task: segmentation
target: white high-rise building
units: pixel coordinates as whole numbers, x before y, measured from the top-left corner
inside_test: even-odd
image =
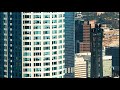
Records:
[[[66,13],[62,12],[22,12],[22,78],[32,78],[34,77],[39,78],[37,77],[44,78],[63,78],[65,74],[64,71],[65,64],[65,60],[64,55],[65,55],[64,50],[65,50],[64,45],[65,45],[64,40],[65,40],[64,35],[65,35],[64,30],[65,30],[64,23],[65,25],[64,18],[65,20],[64,14]]]

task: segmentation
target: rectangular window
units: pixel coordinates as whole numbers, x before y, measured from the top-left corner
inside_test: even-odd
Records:
[[[41,20],[34,20],[34,24],[41,24]]]
[[[34,72],[41,72],[41,68],[36,68],[35,67]]]
[[[41,26],[34,26],[33,29],[41,29]]]
[[[41,42],[34,42],[34,45],[41,45]]]
[[[41,60],[40,56],[39,58],[34,58],[34,61],[41,61]]]
[[[23,49],[27,51],[27,50],[30,51],[31,49],[31,47],[24,47]]]
[[[31,61],[31,58],[23,58],[24,61]]]
[[[23,45],[31,45],[31,42],[23,42]]]
[[[43,18],[50,18],[50,15],[44,15]]]
[[[49,66],[50,64],[50,62],[46,63],[44,63],[44,66]]]
[[[44,52],[44,55],[50,55],[50,52]]]
[[[57,75],[57,72],[53,72],[52,75],[52,76]]]
[[[41,34],[41,31],[34,31],[35,36],[37,34]]]
[[[23,63],[23,66],[31,66],[31,63]]]
[[[55,56],[51,58],[53,59],[51,60],[57,60],[57,56]]]
[[[31,26],[23,26],[23,29],[31,29]]]
[[[52,30],[52,34],[57,34],[57,30]]]
[[[52,62],[52,65],[57,65],[57,62]]]
[[[44,71],[50,71],[50,68],[44,68]]]
[[[44,76],[50,76],[50,73],[44,73]]]
[[[34,36],[34,40],[41,40],[41,36]]]
[[[50,34],[50,31],[43,31],[43,34]]]
[[[57,39],[57,35],[55,35],[51,37],[53,38],[51,39]]]
[[[35,51],[34,56],[41,56],[41,52],[36,52]]]
[[[50,41],[45,41],[47,42],[43,42],[43,45],[50,45]]]
[[[57,25],[52,25],[52,29],[57,28]]]
[[[50,20],[43,20],[43,24],[50,24]]]
[[[41,63],[34,63],[34,66],[41,66]]]
[[[57,49],[57,46],[52,46],[52,49]]]
[[[31,24],[31,21],[30,20],[27,20],[23,21],[23,24]]]
[[[43,39],[46,40],[46,39],[50,39],[50,36],[43,36]]]
[[[50,50],[50,47],[43,47],[43,50]]]
[[[41,15],[35,15],[32,17],[37,18],[41,18]]]
[[[43,29],[50,29],[50,25],[45,25],[44,24]]]
[[[52,20],[52,23],[57,23],[57,20]]]
[[[23,56],[31,56],[31,52],[24,52]]]
[[[44,57],[43,61],[44,60],[45,61],[50,60],[50,57]]]
[[[57,51],[53,51],[52,54],[53,55],[57,54]]]
[[[57,70],[57,67],[52,67],[52,70]]]
[[[57,41],[52,41],[52,44],[57,44]]]
[[[25,68],[24,67],[23,72],[31,72],[31,68]]]
[[[55,15],[52,15],[52,18],[57,18],[57,15],[53,14]]]
[[[41,50],[41,47],[34,47],[34,50]]]

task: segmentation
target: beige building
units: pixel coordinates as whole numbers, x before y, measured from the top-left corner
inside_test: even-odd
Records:
[[[103,56],[103,76],[105,77],[110,76],[108,77],[112,77],[112,56]]]
[[[75,78],[86,78],[87,77],[86,72],[86,61],[84,61],[84,58],[78,53],[77,55],[76,53],[75,62],[75,70],[74,68],[75,72]]]

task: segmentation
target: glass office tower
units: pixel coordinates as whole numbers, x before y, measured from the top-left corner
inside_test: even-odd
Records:
[[[74,24],[74,13],[70,12],[1,12],[0,15],[0,66],[0,77],[9,78],[61,78],[65,77],[65,72],[66,74],[67,76],[71,77],[75,76],[73,75],[74,59],[74,46],[74,42],[73,44],[74,38],[74,32],[70,32],[75,28],[73,28]],[[64,68],[70,68],[71,72],[66,73]],[[71,53],[68,52],[71,51]]]

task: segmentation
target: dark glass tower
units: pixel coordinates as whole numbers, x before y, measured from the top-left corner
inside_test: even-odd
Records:
[[[103,33],[103,29],[100,28],[101,25],[98,26],[96,23],[95,28],[91,29],[90,37],[91,45],[91,78],[102,78],[103,76],[103,69],[102,54],[102,43]]]
[[[73,73],[74,69],[73,71],[74,66],[74,62],[75,52],[75,22],[74,17],[75,19],[74,12],[65,12],[65,65],[66,71],[65,78],[74,78],[74,71]]]
[[[21,78],[22,76],[22,62],[21,64],[22,60],[22,47],[21,34],[22,36],[21,27],[21,12],[1,12],[0,15],[0,43],[1,41],[0,46],[0,77],[11,78]]]

